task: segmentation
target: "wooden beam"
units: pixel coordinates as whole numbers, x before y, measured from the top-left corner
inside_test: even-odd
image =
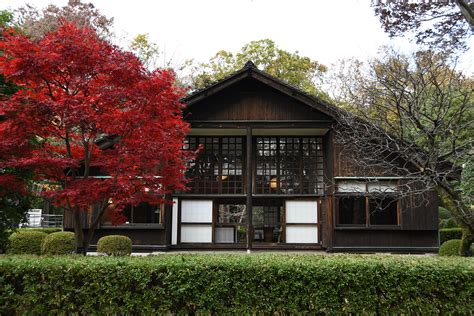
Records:
[[[253,162],[252,155],[252,128],[247,126],[246,131],[246,200],[247,222],[247,250],[250,250],[252,247],[253,234],[252,215],[252,194],[253,190],[252,185],[253,181],[252,180],[252,160]]]

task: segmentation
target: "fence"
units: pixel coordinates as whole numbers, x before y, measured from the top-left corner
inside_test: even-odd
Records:
[[[29,214],[27,215],[28,221],[25,227],[62,227],[63,225],[63,215],[51,214]]]

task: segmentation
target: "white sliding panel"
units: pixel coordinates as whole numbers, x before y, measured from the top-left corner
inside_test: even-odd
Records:
[[[204,223],[212,223],[212,200],[183,200],[181,203],[181,222]]]
[[[181,237],[180,241],[183,243],[212,243],[212,215],[213,205],[212,200],[181,200]]]
[[[318,230],[317,226],[310,226],[296,225],[291,226],[286,226],[286,243],[318,243]]]
[[[217,227],[215,230],[216,235],[215,238],[215,242],[218,243],[233,243],[235,242],[234,238],[235,234],[235,228],[233,227]]]
[[[319,243],[318,236],[318,201],[286,201],[286,224],[291,224],[286,226],[286,243]]]
[[[184,225],[184,223],[181,227],[181,243],[212,243],[212,225]]]
[[[286,223],[299,223],[297,224],[304,223],[315,224],[318,222],[317,215],[317,205],[318,207],[317,201],[286,201]]]

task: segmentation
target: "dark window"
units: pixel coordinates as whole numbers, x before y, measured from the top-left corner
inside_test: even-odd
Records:
[[[226,194],[238,194],[243,193],[243,175],[244,171],[243,150],[243,137],[187,137],[183,149],[196,151],[201,144],[202,148],[194,161],[189,164],[186,175],[190,180],[188,186],[191,188],[190,193],[207,194],[223,193]]]
[[[253,208],[252,221],[254,232],[254,242],[261,242],[282,243],[284,242],[283,237],[283,206],[282,201],[255,201]]]
[[[394,198],[386,197],[387,198],[380,199],[370,198],[369,201],[370,225],[398,225],[398,217],[397,202]]]
[[[136,206],[128,206],[124,209],[122,214],[127,218],[126,224],[149,224],[154,223],[156,224],[161,223],[161,214],[160,210],[165,206],[163,205],[151,205],[147,203],[141,203]]]
[[[355,197],[343,197],[339,198],[338,203],[337,224],[344,225],[366,225],[366,198],[362,196]]]
[[[318,137],[258,137],[256,140],[256,178],[255,192],[259,194],[277,193],[288,194],[323,194],[324,187],[323,182],[323,162],[322,139]]]

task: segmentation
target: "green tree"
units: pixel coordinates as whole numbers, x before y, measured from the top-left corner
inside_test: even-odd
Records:
[[[142,34],[137,34],[133,39],[130,44],[130,49],[142,62],[147,69],[154,70],[158,65],[158,60],[161,54],[160,50],[157,44],[149,40],[149,33],[144,33]]]
[[[301,56],[298,51],[292,53],[279,48],[271,39],[262,39],[264,40],[253,41],[243,46],[238,53],[234,53],[223,50],[219,52],[206,63],[197,63],[193,60],[187,61],[181,70],[187,75],[181,80],[193,90],[202,88],[222,78],[243,67],[247,61],[251,61],[260,69],[310,94],[326,98],[328,97],[319,87],[323,79],[323,74],[327,71],[327,67],[308,57]]]

